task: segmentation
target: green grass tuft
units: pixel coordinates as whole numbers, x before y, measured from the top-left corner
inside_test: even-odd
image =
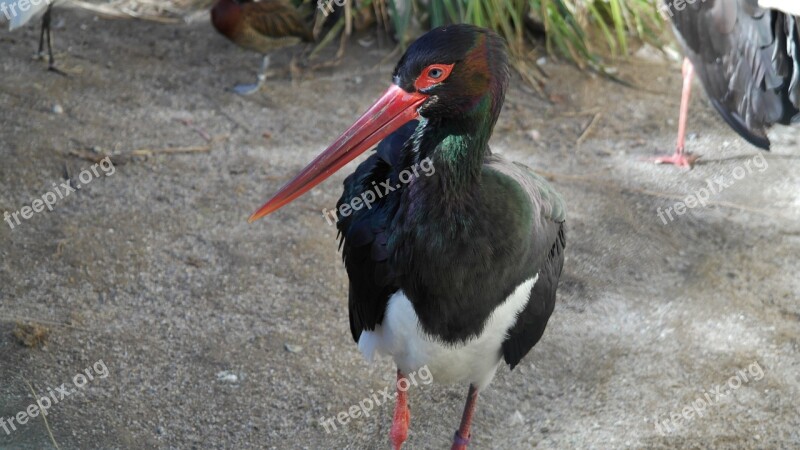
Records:
[[[377,17],[389,22],[402,48],[419,33],[428,29],[451,23],[468,23],[493,29],[506,38],[515,60],[515,67],[529,64],[526,47],[537,33],[545,32],[547,52],[551,55],[565,57],[582,68],[589,67],[602,70],[601,54],[615,58],[628,56],[631,38],[660,45],[658,39],[664,24],[656,6],[662,0],[348,0],[354,2],[354,8],[347,11],[370,9],[377,11],[388,11],[388,17]],[[332,29],[340,30],[340,26]]]

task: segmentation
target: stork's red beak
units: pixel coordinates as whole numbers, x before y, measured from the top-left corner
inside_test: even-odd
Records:
[[[409,121],[418,117],[418,107],[429,97],[418,92],[409,93],[396,85],[392,85],[368,110],[331,145],[306,166],[301,172],[285,185],[268,201],[247,220],[252,222],[277,210],[294,200],[326,179],[349,162],[376,144]]]

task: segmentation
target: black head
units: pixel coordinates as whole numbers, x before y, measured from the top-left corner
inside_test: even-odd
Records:
[[[398,63],[393,74],[393,82],[407,92],[418,92],[428,95],[429,99],[419,109],[420,115],[428,119],[439,118],[464,118],[468,116],[491,114],[495,120],[501,109],[509,77],[506,43],[498,34],[486,29],[464,24],[458,24],[436,28],[422,36],[411,45]]]
[[[479,175],[484,156],[489,151],[487,143],[500,111],[509,77],[505,41],[491,31],[467,25],[453,25],[432,30],[413,43],[399,62],[394,72],[394,84],[350,127],[248,219],[253,221],[277,210],[300,196],[343,167],[349,162],[411,121],[422,117],[414,136],[417,157],[435,151],[436,157],[450,161],[445,164],[464,176],[456,176],[453,180],[465,180],[467,176]],[[448,136],[454,136],[447,144],[440,146]]]

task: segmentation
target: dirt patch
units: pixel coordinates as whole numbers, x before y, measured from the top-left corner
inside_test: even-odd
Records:
[[[368,366],[351,340],[347,323],[346,276],[336,250],[336,233],[320,212],[335,205],[347,169],[266,221],[247,226],[246,218],[273,192],[347,126],[388,85],[392,65],[379,63],[389,50],[353,44],[343,65],[291,81],[286,70],[289,53],[273,58],[274,74],[263,92],[251,98],[237,97],[224,89],[252,79],[260,57],[235,48],[205,23],[181,26],[98,18],[82,12],[57,11],[57,58],[69,78],[47,72],[41,62],[30,60],[39,34],[35,27],[0,36],[4,56],[0,64],[0,210],[15,212],[65,182],[80,183],[80,173],[95,163],[80,154],[120,156],[114,175],[101,174],[52,206],[14,226],[0,225],[0,417],[12,418],[34,401],[24,379],[40,392],[67,382],[100,359],[108,366],[108,377],[91,382],[49,409],[47,419],[60,448],[386,448],[392,409],[388,404],[330,434],[319,423],[391,384],[395,373],[389,360]],[[556,311],[542,341],[513,373],[504,368],[480,399],[473,436],[474,448],[793,448],[800,445],[799,269],[800,163],[794,131],[775,130],[766,168],[736,179],[737,168],[761,155],[726,128],[699,93],[692,100],[689,149],[703,156],[694,171],[654,166],[641,159],[673,150],[681,75],[677,63],[640,59],[618,68],[644,89],[631,89],[549,62],[548,103],[528,92],[516,77],[492,141],[494,150],[547,173],[567,200],[569,230],[566,264]],[[460,414],[467,387],[430,385],[411,390],[412,423],[408,448],[447,448]],[[764,370],[662,436],[655,426],[755,364]],[[52,442],[43,421],[36,417],[9,434],[0,430],[0,448],[52,448]],[[689,208],[665,222],[658,214],[721,177],[732,182],[702,207]],[[12,335],[15,322],[25,319],[47,324],[51,334],[43,350],[20,346]],[[170,153],[162,149],[206,147],[208,151]]]

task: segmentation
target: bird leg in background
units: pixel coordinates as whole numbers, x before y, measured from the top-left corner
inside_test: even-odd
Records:
[[[47,10],[43,16],[40,36],[40,40],[38,52],[39,56],[43,58],[43,48],[45,35],[46,33],[46,39],[48,51],[49,63],[49,67],[52,68],[54,67],[54,57],[52,49],[51,26],[51,6],[48,6]]]
[[[470,384],[467,398],[459,429],[455,433],[453,444],[450,450],[466,450],[470,439],[470,428],[477,401],[478,391],[476,387],[472,384]]]
[[[410,422],[410,411],[408,406],[407,389],[410,385],[409,381],[405,377],[399,368],[397,371],[397,382],[396,405],[390,435],[393,450],[400,450],[408,435],[408,430]],[[405,384],[406,389],[400,389],[401,381]]]
[[[297,86],[297,82],[302,72],[297,62],[296,55],[292,55],[292,57],[289,63],[289,74],[291,83],[293,88]]]
[[[673,164],[679,167],[687,167],[691,168],[698,157],[685,153],[685,143],[686,125],[688,117],[688,110],[690,101],[691,85],[693,79],[694,69],[692,64],[688,58],[684,58],[682,71],[683,77],[683,83],[680,109],[676,150],[672,156],[666,157],[659,157],[654,159],[656,164]]]
[[[48,8],[43,16],[40,31],[40,39],[39,44],[38,51],[35,57],[38,60],[43,58],[44,54],[43,50],[44,44],[45,32],[49,29],[50,9]]]
[[[257,76],[257,80],[256,84],[248,85],[238,85],[233,88],[234,92],[240,95],[249,95],[254,93],[258,91],[264,83],[266,79],[266,72],[270,64],[270,56],[266,54],[263,58],[261,67],[259,72]]]
[[[37,55],[37,59],[40,59],[44,57],[44,50],[45,38],[47,44],[49,65],[48,66],[48,70],[66,76],[66,73],[56,68],[55,63],[52,46],[51,27],[51,6],[48,6],[43,16],[42,21],[39,46]]]

